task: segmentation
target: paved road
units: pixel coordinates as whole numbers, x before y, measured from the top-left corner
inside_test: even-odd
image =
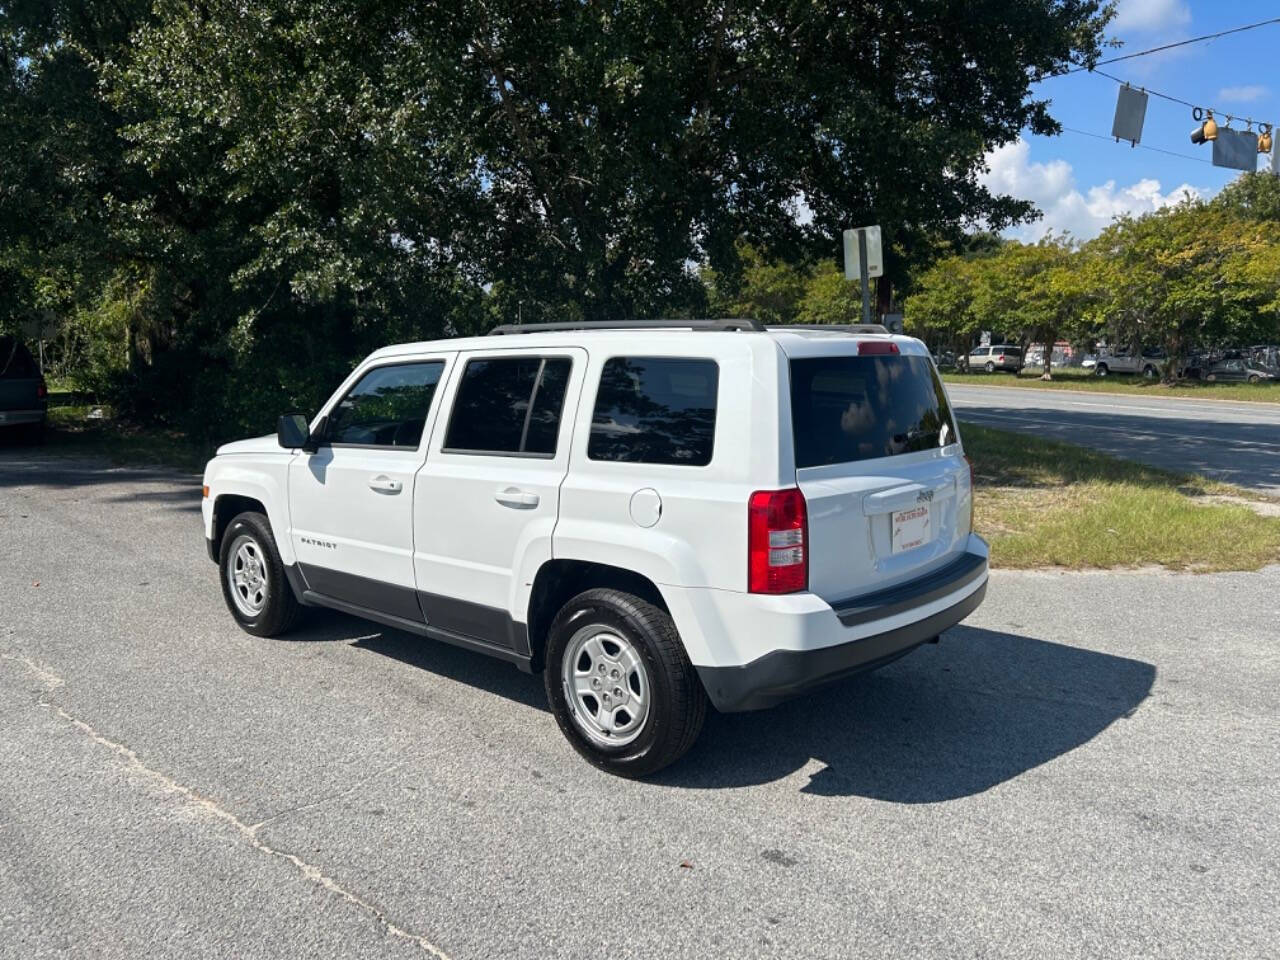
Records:
[[[333,614],[317,613],[293,640],[259,641],[232,626],[201,542],[194,483],[0,450],[0,957],[13,958],[757,957],[1267,957],[1280,945],[1280,778],[1275,759],[1280,736],[1280,571],[1228,576],[995,575],[987,602],[965,625],[885,670],[762,714],[712,717],[695,752],[653,783],[622,782],[588,768],[559,737],[538,681],[500,663]]]
[[[962,420],[1068,441],[1168,469],[1196,472],[1280,497],[1280,404],[1227,402],[1096,394],[1028,388],[948,385],[948,391]]]

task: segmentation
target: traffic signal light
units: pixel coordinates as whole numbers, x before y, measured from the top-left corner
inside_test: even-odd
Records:
[[[1193,144],[1200,145],[1206,142],[1215,141],[1218,139],[1218,126],[1213,116],[1212,111],[1207,111],[1206,117],[1202,124],[1191,132],[1191,140]]]

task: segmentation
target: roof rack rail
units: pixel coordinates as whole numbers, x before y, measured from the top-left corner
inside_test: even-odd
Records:
[[[771,331],[784,332],[790,330],[798,330],[828,332],[837,332],[855,334],[889,334],[887,327],[881,324],[788,324],[786,325],[773,325],[766,328]]]
[[[587,321],[516,324],[501,325],[488,332],[490,336],[581,330],[632,330],[655,329],[679,329],[721,331],[742,331],[763,332],[766,328],[757,319],[670,319],[619,321]]]

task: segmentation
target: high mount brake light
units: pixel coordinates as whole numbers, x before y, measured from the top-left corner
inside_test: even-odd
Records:
[[[858,346],[858,355],[862,356],[871,355],[896,355],[900,353],[898,345],[891,341],[861,341]]]
[[[808,587],[807,505],[798,487],[775,491],[757,491],[749,498],[748,521],[748,555],[749,593],[782,594],[804,591]]]

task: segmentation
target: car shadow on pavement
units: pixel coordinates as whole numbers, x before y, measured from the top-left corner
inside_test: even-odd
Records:
[[[804,793],[827,796],[858,796],[898,803],[936,803],[980,793],[1079,747],[1138,709],[1152,688],[1157,669],[1149,663],[1067,645],[961,625],[947,632],[939,645],[927,645],[879,671],[850,678],[766,711],[723,715],[710,710],[704,732],[688,756],[650,781],[682,789],[714,789],[758,785],[780,780],[816,761],[822,765],[802,788]],[[356,639],[351,645],[530,707],[547,710],[542,679],[476,653],[325,611],[315,611],[299,636],[317,640]]]
[[[712,714],[696,747],[684,761],[658,777],[661,782],[688,788],[738,787],[778,780],[816,760],[821,765],[801,791],[822,796],[857,796],[897,803],[936,803],[980,793],[1083,745],[1117,721],[1131,716],[1150,692],[1157,672],[1150,663],[1012,634],[959,625],[946,633],[939,645],[927,645],[882,670],[843,681],[765,712],[724,715]]]

